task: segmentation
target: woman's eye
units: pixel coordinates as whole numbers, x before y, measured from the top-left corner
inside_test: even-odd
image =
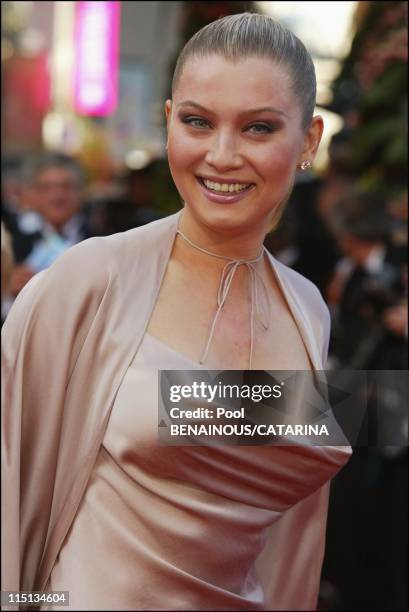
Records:
[[[249,126],[248,130],[252,131],[252,132],[257,134],[270,133],[274,131],[273,126],[269,124],[262,123],[258,123],[250,126]]]
[[[188,116],[186,117],[182,117],[182,121],[185,123],[194,127],[203,128],[201,127],[205,127],[209,124],[204,119],[197,117]]]

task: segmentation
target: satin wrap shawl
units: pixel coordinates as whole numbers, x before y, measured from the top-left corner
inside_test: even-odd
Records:
[[[2,404],[2,590],[44,590],[60,549],[77,511],[99,451],[115,397],[126,371],[141,343],[155,303],[176,236],[180,212],[151,224],[112,236],[91,238],[71,248],[48,269],[36,275],[17,297],[2,329]],[[348,459],[351,451],[349,447],[326,448],[314,447],[311,467],[312,488],[300,483],[289,499],[284,487],[277,486],[277,510],[289,509],[269,529],[266,545],[257,561],[260,579],[266,595],[266,609],[315,609],[324,549],[329,480]],[[277,279],[300,331],[315,369],[324,369],[329,337],[329,316],[318,290],[306,279],[269,256]],[[284,482],[290,468],[284,461],[277,461],[277,483]],[[294,531],[302,521],[309,525],[305,533],[294,539]],[[302,452],[299,460],[308,462],[309,453]],[[293,587],[302,584],[302,591]]]

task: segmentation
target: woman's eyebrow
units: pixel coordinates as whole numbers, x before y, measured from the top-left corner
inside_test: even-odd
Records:
[[[255,114],[263,112],[273,112],[284,116],[289,118],[289,115],[283,111],[282,111],[271,106],[262,107],[241,112],[240,115],[248,115]],[[186,106],[192,106],[200,110],[209,114],[214,115],[215,113],[199,104],[195,102],[190,100],[186,100],[178,104],[178,108]]]

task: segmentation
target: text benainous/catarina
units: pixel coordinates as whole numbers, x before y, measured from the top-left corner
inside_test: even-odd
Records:
[[[294,425],[284,424],[254,424],[248,423],[242,424],[238,423],[232,424],[196,424],[170,424],[171,435],[176,436],[192,435],[193,436],[218,436],[223,435],[230,436],[234,435],[239,436],[272,436],[287,437],[324,436],[329,436],[328,427],[323,424],[298,424]]]

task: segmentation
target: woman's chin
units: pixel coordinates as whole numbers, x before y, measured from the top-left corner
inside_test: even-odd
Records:
[[[183,198],[184,208],[191,221],[211,231],[237,235],[260,234],[260,239],[263,240],[265,235],[268,231],[269,225],[269,221],[273,215],[273,209],[271,201],[266,202],[255,197],[249,197],[230,204],[213,202],[201,194],[194,193],[191,198]]]
[[[227,206],[221,206],[217,207],[209,207],[193,210],[190,212],[199,223],[215,232],[225,232],[246,233],[253,224],[254,220],[250,219],[248,214],[243,211],[227,209]]]

